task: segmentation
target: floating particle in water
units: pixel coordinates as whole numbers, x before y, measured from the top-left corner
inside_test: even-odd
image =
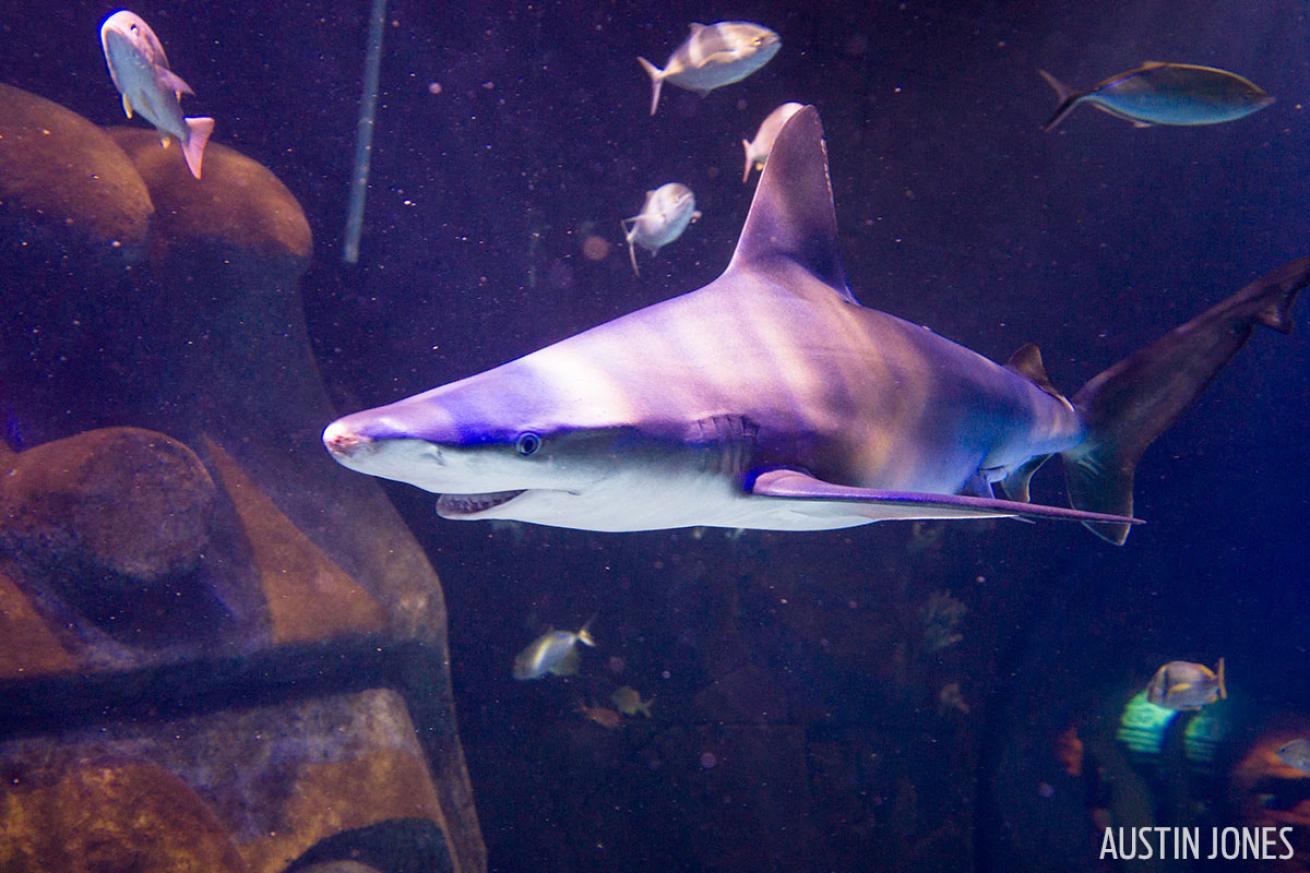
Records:
[[[1044,798],[1049,798],[1055,795],[1055,788],[1046,782],[1040,782],[1037,788],[1037,793]]]
[[[616,655],[610,657],[608,660],[608,669],[615,674],[619,674],[623,672],[626,665],[625,660],[621,657]]]
[[[442,93],[442,87],[440,83],[433,81],[427,87],[428,92],[433,95],[438,95]]]
[[[706,751],[700,755],[699,762],[701,767],[708,770],[714,768],[717,764],[717,758],[712,752]]]
[[[593,234],[586,237],[582,244],[582,251],[585,258],[590,261],[598,262],[604,260],[610,253],[612,247],[610,243],[602,237]]]

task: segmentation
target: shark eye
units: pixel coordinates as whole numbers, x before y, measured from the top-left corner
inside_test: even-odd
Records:
[[[531,432],[526,432],[519,435],[516,441],[515,448],[518,454],[525,457],[530,456],[536,452],[540,448],[542,441],[539,435]]]

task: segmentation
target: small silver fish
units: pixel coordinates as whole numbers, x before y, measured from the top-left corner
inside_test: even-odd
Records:
[[[745,153],[745,166],[743,174],[743,184],[748,181],[752,167],[762,171],[776,139],[786,121],[796,112],[803,108],[802,104],[789,102],[776,107],[762,122],[753,141],[741,140]]]
[[[678,183],[666,183],[658,188],[647,192],[641,212],[637,215],[620,221],[629,247],[631,262],[635,273],[639,274],[634,245],[639,245],[654,254],[662,247],[678,239],[690,223],[701,218],[701,213],[695,209],[695,198],[693,192],[685,185]]]
[[[187,83],[171,71],[167,56],[158,38],[146,22],[131,11],[121,10],[109,16],[102,25],[100,36],[109,71],[114,84],[121,94],[124,112],[130,120],[136,110],[163,135],[163,144],[167,148],[171,137],[178,140],[188,167],[195,178],[200,179],[204,148],[214,128],[214,119],[206,117],[184,117],[180,104],[181,95],[195,93]]]
[[[1290,741],[1279,748],[1276,753],[1280,761],[1288,766],[1306,773],[1310,773],[1310,738],[1301,737]]]
[[[1107,113],[1129,121],[1139,128],[1155,124],[1179,126],[1209,125],[1237,120],[1272,104],[1275,99],[1258,86],[1237,74],[1214,68],[1197,65],[1148,61],[1138,67],[1113,76],[1084,91],[1075,91],[1044,70],[1037,71],[1057,93],[1060,103],[1042,130],[1050,131],[1081,103],[1086,102]]]
[[[578,670],[579,653],[575,646],[579,641],[592,648],[596,644],[589,631],[590,621],[577,632],[550,630],[543,634],[526,647],[514,660],[513,677],[519,680],[531,680],[541,678],[548,674],[562,676],[575,674]]]
[[[656,114],[663,82],[667,80],[670,84],[705,95],[717,88],[740,81],[758,70],[776,55],[782,44],[778,34],[760,25],[748,22],[730,21],[707,25],[691,23],[689,36],[670,56],[663,71],[641,56],[638,61],[651,79],[653,89],[650,115]]]
[[[1182,661],[1171,661],[1160,667],[1147,686],[1147,700],[1154,705],[1171,710],[1198,710],[1205,705],[1227,697],[1225,682],[1225,661],[1221,657],[1214,672],[1204,665]]]

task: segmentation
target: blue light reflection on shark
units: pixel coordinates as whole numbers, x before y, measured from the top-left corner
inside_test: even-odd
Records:
[[[821,123],[812,106],[790,118],[777,139],[731,262],[722,276],[701,289],[624,316],[493,369],[392,404],[343,417],[326,428],[323,441],[335,460],[352,469],[441,493],[437,510],[444,518],[517,520],[586,530],[629,531],[700,525],[780,530],[835,529],[887,519],[1030,517],[1081,521],[1103,538],[1122,544],[1132,523],[1132,473],[1142,450],[1185,409],[1260,324],[1287,331],[1291,301],[1310,278],[1310,258],[1290,263],[1098,376],[1069,401],[1048,383],[1036,346],[1025,346],[1003,367],[922,327],[858,304],[847,287],[837,245],[836,222]],[[1064,459],[1073,509],[1028,503],[1028,478],[1051,454]],[[991,495],[995,481],[1005,489],[1007,501]]]

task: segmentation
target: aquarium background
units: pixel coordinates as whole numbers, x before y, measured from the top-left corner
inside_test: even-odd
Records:
[[[741,142],[779,102],[815,103],[825,125],[845,267],[857,298],[1002,360],[1026,341],[1040,344],[1051,380],[1065,392],[1279,264],[1310,252],[1309,24],[1304,3],[905,2],[776,4],[390,3],[361,262],[347,267],[340,258],[367,27],[365,3],[151,3],[132,6],[160,34],[175,68],[198,92],[183,108],[217,119],[216,141],[267,165],[302,203],[315,236],[313,262],[299,284],[317,365],[339,413],[379,405],[483,370],[622,314],[707,284],[726,266],[756,183],[741,185]],[[1307,672],[1310,347],[1303,301],[1292,337],[1261,330],[1190,411],[1148,451],[1137,472],[1135,513],[1147,521],[1118,549],[1071,525],[994,522],[890,524],[813,535],[691,530],[616,535],[437,519],[431,495],[389,482],[385,490],[427,553],[445,589],[454,700],[490,870],[1097,870],[1098,824],[1261,824],[1307,798],[1296,781],[1254,787],[1236,774],[1272,725],[1310,725]],[[1272,107],[1230,125],[1142,130],[1083,106],[1051,134],[1040,132],[1056,101],[1036,67],[1080,87],[1149,59],[1208,64],[1244,74],[1279,99]],[[109,126],[125,123],[95,35],[112,3],[7,1],[0,25],[0,78]],[[667,85],[655,118],[637,54],[662,64],[692,21],[756,20],[782,35],[782,52],[756,75],[703,98]],[[1185,737],[1183,721],[1136,749],[1119,732],[1123,708],[1164,660],[1214,661],[1226,657],[1231,696]],[[632,275],[618,221],[638,211],[644,191],[671,180],[690,185],[705,217]],[[523,684],[509,675],[515,654],[547,626],[575,628],[595,616],[580,675]],[[577,714],[577,703],[603,707],[621,684],[655,697],[651,715],[610,730]],[[925,608],[944,592],[967,608],[950,645],[934,641]],[[1063,479],[1054,462],[1034,479],[1036,500],[1063,503]],[[43,284],[13,273],[0,280],[4,297],[44,294]],[[1083,747],[1079,776],[1061,758],[1060,735],[1072,726]],[[29,445],[66,435],[55,421],[25,422]],[[600,261],[583,255],[589,235],[611,244]],[[968,713],[940,699],[957,682]],[[327,420],[303,423],[311,443]]]

